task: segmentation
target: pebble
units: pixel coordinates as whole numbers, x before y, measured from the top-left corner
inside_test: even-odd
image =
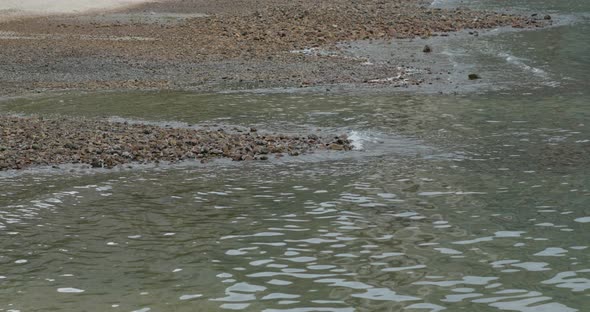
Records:
[[[240,129],[230,131],[222,128],[216,130],[162,127],[151,125],[122,123],[88,119],[60,118],[56,119],[33,117],[0,116],[0,170],[19,169],[35,166],[53,166],[70,163],[86,164],[93,168],[110,168],[127,163],[175,162],[197,158],[203,162],[213,158],[229,158],[235,161],[268,160],[268,154],[297,156],[321,149],[344,151],[352,150],[351,141],[344,135],[337,137],[321,137],[315,134],[310,134],[304,137],[275,134],[262,134],[254,128],[244,131]]]

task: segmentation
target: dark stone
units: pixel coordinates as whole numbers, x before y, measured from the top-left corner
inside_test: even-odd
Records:
[[[550,15],[545,15],[544,18],[544,20],[551,20],[552,19]]]
[[[469,74],[468,76],[469,80],[473,80],[480,79],[479,75],[475,74],[471,73],[473,74]]]
[[[95,158],[93,159],[92,160],[90,164],[92,167],[93,168],[101,168],[102,166],[102,162],[99,160]]]
[[[64,148],[70,149],[73,150],[78,149],[78,145],[77,145],[73,143],[69,142],[64,144]]]
[[[425,53],[429,53],[432,52],[432,48],[428,45],[425,45],[423,49],[424,54]]]

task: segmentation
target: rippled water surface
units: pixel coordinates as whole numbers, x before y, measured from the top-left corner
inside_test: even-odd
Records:
[[[1,112],[103,116],[186,125],[213,124],[255,126],[263,131],[349,133],[361,149],[348,154],[326,153],[266,162],[215,162],[206,165],[184,164],[110,171],[48,170],[3,173],[0,177],[0,311],[493,311],[554,312],[587,311],[590,299],[590,92],[586,91],[590,64],[584,23],[535,32],[505,34],[485,39],[486,44],[515,57],[511,60],[481,57],[478,64],[498,80],[526,76],[527,66],[540,69],[548,76],[532,76],[525,84],[487,93],[460,96],[418,95],[380,95],[222,94],[158,93],[126,94],[114,93],[57,95],[0,102]],[[552,49],[541,49],[543,42],[558,35],[563,40]]]

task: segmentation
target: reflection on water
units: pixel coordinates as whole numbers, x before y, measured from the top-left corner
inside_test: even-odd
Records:
[[[368,98],[301,96],[286,98],[285,116],[268,118],[262,113],[280,109],[276,96],[252,95],[223,95],[223,103],[256,101],[247,111],[229,115],[224,123],[245,125],[250,118],[263,129],[281,129],[280,118],[304,128],[347,129],[365,140],[364,150],[350,157],[263,163],[216,163],[206,166],[181,166],[86,174],[80,172],[6,175],[0,181],[0,229],[2,236],[0,303],[5,310],[33,311],[41,307],[59,310],[186,311],[237,310],[256,311],[439,311],[446,310],[511,311],[583,311],[590,290],[588,184],[588,134],[583,121],[586,117],[582,97],[517,96],[510,99],[457,97]],[[184,122],[200,122],[188,116]]]

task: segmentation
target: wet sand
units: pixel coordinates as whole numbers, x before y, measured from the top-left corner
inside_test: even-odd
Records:
[[[209,1],[200,0],[184,1],[171,0],[163,2],[151,2],[107,12],[55,15],[6,21],[0,24],[0,96],[18,95],[57,90],[116,90],[175,89],[205,91],[244,90],[266,88],[302,88],[347,85],[370,87],[377,84],[381,87],[413,87],[431,83],[431,74],[406,76],[408,62],[394,55],[386,61],[374,62],[364,57],[352,57],[341,49],[341,44],[348,42],[441,36],[463,29],[486,29],[503,26],[522,28],[534,28],[550,23],[541,16],[525,17],[489,12],[478,12],[465,9],[448,10],[434,9],[420,1],[385,1],[372,0],[354,1],[330,0],[319,3],[310,0],[290,1],[283,0]],[[419,66],[420,55],[425,54],[420,46],[416,52]],[[386,80],[391,77],[401,77],[397,80]]]
[[[136,5],[151,1],[152,0],[102,0],[98,1],[92,0],[53,0],[49,1],[45,0],[3,0],[0,4],[0,22],[4,19],[9,19],[21,18],[29,16],[42,16],[58,14],[67,14],[80,13],[90,11],[102,11],[109,10]]]

